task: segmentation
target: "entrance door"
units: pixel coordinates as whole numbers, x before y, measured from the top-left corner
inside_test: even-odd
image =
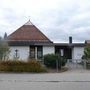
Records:
[[[68,48],[68,59],[72,59],[72,48]]]
[[[63,56],[67,59],[72,59],[72,51],[69,47],[68,49],[68,46],[55,46],[55,54],[59,54],[62,56]],[[62,54],[60,54],[60,53],[61,53]]]

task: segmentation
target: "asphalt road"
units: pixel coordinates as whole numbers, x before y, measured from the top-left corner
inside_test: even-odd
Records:
[[[0,76],[0,90],[90,90],[90,71],[83,70],[79,71],[81,70],[77,70],[75,71],[69,71],[61,73],[52,73],[36,74],[25,74],[27,73],[19,74],[9,74],[1,73]]]

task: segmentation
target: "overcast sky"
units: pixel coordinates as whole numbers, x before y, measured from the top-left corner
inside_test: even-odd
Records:
[[[88,39],[90,39],[90,0],[0,0],[0,36],[3,36],[6,31],[8,35],[10,34],[18,28],[24,24],[30,19],[32,23],[38,27],[45,35],[53,41],[56,42],[64,42],[68,41],[68,37],[71,36],[72,36],[74,41],[77,42],[83,42]]]

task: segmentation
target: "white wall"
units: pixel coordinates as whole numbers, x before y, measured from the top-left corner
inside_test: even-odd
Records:
[[[72,51],[72,59],[81,59],[84,53],[84,47],[74,47]]]
[[[50,54],[55,53],[55,49],[54,46],[43,46],[43,55],[48,54]]]
[[[30,50],[29,46],[11,46],[10,49],[11,53],[10,51],[10,55],[9,58],[12,59],[13,59],[15,55],[15,51],[17,48],[19,55],[19,59],[22,60],[26,61],[28,58],[29,54],[29,50]],[[55,52],[55,50],[54,46],[43,46],[43,55],[48,54],[56,53]]]
[[[10,51],[10,57],[8,58],[13,59],[15,54],[15,50],[17,49],[19,54],[19,59],[23,60],[27,60],[27,59],[29,55],[29,46],[14,46],[10,47],[10,49],[11,53]]]

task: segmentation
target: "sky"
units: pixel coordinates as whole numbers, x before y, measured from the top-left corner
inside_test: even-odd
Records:
[[[9,35],[24,24],[30,19],[32,23],[42,31],[51,41],[56,42],[68,42],[68,37],[71,36],[72,36],[73,40],[73,42],[85,42],[85,40],[90,40],[90,0],[0,0],[0,36],[3,36],[5,32]]]

